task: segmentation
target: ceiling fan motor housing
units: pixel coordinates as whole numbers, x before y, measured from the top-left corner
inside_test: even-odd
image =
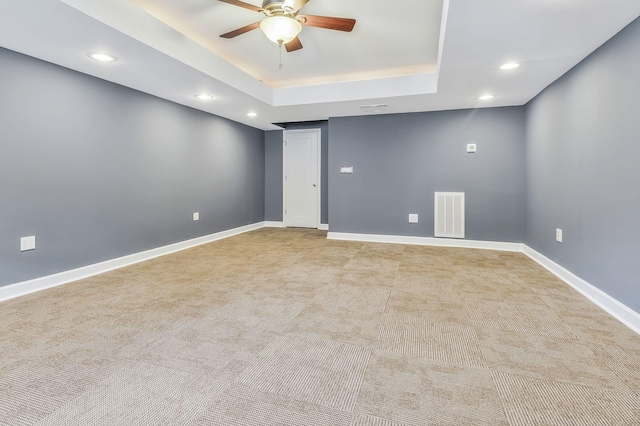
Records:
[[[299,11],[309,0],[264,0],[262,4],[263,13],[268,16],[283,15],[291,17],[295,17]]]

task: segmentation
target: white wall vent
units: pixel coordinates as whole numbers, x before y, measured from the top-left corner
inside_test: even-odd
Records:
[[[434,233],[434,237],[457,238],[465,238],[465,192],[435,192]]]

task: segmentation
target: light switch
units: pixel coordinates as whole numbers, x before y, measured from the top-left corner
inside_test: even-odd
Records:
[[[199,212],[194,212],[193,215],[193,221],[199,221]]]
[[[29,236],[27,237],[22,237],[20,240],[20,249],[21,251],[25,251],[34,250],[35,248],[35,236]]]
[[[409,223],[418,223],[418,214],[409,214]]]
[[[344,166],[340,167],[340,173],[343,174],[352,174],[354,173],[354,169],[353,166]]]
[[[560,243],[564,242],[563,241],[563,233],[562,229],[558,228],[556,228],[556,241]]]
[[[476,144],[467,144],[467,153],[476,153]]]

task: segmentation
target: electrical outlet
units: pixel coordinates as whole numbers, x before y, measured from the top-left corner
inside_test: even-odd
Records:
[[[558,228],[556,228],[556,241],[560,243],[564,242],[563,241],[563,233],[562,229]]]
[[[418,223],[418,214],[409,214],[408,217],[409,223]]]
[[[30,236],[26,237],[22,237],[20,240],[20,250],[24,252],[24,251],[35,250],[35,236]]]
[[[194,212],[193,215],[193,221],[199,221],[199,212]]]

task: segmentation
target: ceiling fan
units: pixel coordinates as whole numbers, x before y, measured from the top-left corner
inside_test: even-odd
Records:
[[[262,30],[269,39],[280,46],[285,45],[286,51],[292,52],[303,48],[302,43],[298,37],[303,25],[347,32],[351,32],[356,23],[355,19],[318,16],[310,15],[299,15],[300,9],[310,0],[264,0],[261,7],[238,0],[217,0],[219,1],[264,14],[266,18],[262,20],[223,34],[219,37],[230,39],[258,28]]]

